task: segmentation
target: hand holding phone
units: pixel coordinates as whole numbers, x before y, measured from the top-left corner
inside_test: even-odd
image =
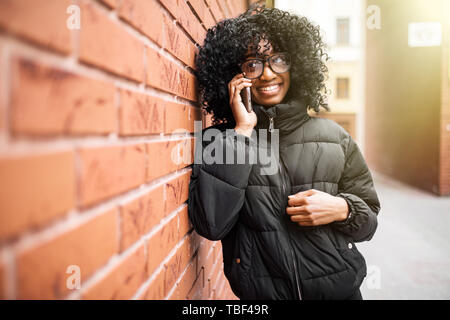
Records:
[[[241,73],[234,76],[228,84],[229,96],[230,100],[230,104],[236,124],[236,128],[242,129],[248,133],[254,128],[257,123],[257,117],[251,105],[251,93],[250,88],[252,85],[252,80],[245,78],[245,74]]]
[[[252,112],[251,96],[250,87],[246,87],[241,91],[241,95],[243,103],[247,111],[250,113]]]

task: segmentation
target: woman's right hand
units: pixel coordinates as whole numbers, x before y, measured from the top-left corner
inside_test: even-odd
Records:
[[[246,109],[244,105],[240,94],[243,89],[247,87],[251,87],[252,83],[250,79],[245,78],[242,73],[238,74],[229,82],[228,87],[230,99],[230,106],[232,110],[235,120],[236,124],[235,130],[240,133],[250,136],[253,129],[257,123],[257,116],[253,110],[249,113]]]

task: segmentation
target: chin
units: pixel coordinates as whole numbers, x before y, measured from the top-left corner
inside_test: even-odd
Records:
[[[282,102],[283,98],[274,98],[270,99],[263,99],[256,101],[255,99],[255,102],[263,106],[272,106],[278,104]]]

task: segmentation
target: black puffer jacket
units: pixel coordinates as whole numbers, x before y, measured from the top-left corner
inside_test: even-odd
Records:
[[[210,127],[221,130],[214,143],[196,138],[196,157],[189,187],[189,217],[197,233],[211,240],[222,240],[224,271],[234,293],[242,299],[345,299],[353,295],[359,288],[366,274],[365,260],[356,247],[354,243],[371,239],[377,227],[377,216],[380,206],[371,175],[358,146],[347,132],[331,120],[309,117],[304,104],[299,101],[266,108],[254,105],[258,118],[256,129],[269,128],[271,116],[275,129],[279,129],[279,152],[280,160],[275,175],[261,175],[263,165],[259,161],[255,164],[199,164],[203,151],[214,145],[215,156],[244,146],[248,157],[249,148],[256,140],[236,133],[224,124]],[[346,199],[352,214],[346,221],[313,227],[302,227],[291,221],[285,210],[287,206],[288,196],[309,189],[320,190]],[[204,137],[207,128],[202,131]]]

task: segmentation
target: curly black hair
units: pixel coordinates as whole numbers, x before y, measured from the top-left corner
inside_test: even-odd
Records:
[[[326,101],[326,90],[325,83],[328,70],[325,63],[328,59],[320,33],[319,27],[312,24],[307,18],[274,8],[259,8],[248,10],[237,17],[223,20],[216,25],[208,29],[204,44],[200,47],[195,60],[196,66],[195,74],[197,78],[201,106],[212,116],[213,125],[224,122],[231,123],[235,122],[229,103],[228,83],[236,74],[241,73],[239,66],[244,60],[248,49],[255,56],[260,49],[259,44],[260,40],[268,41],[272,45],[274,52],[286,52],[290,54],[292,64],[290,72],[291,80],[290,87],[283,101],[287,102],[293,99],[298,99],[304,101],[308,107],[318,112],[321,106],[329,111]]]

